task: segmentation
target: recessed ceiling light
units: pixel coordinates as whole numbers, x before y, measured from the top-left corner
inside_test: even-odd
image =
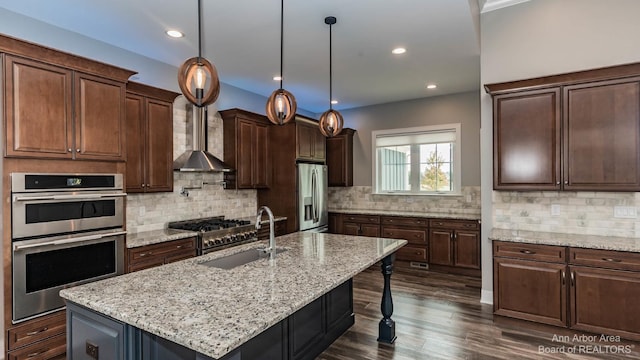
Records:
[[[401,47],[397,47],[399,48],[396,48],[392,50],[392,54],[396,54],[397,55],[406,53],[406,49]]]
[[[280,76],[274,76],[273,79],[275,81],[281,81],[282,79],[282,77]]]
[[[438,87],[434,84],[429,84],[425,86],[427,87],[425,88],[430,89],[434,89]]]
[[[167,30],[166,33],[169,36],[173,38],[180,38],[184,36],[185,35],[181,32],[177,30]]]
[[[338,104],[338,100],[331,100],[331,104],[335,104],[333,105]]]

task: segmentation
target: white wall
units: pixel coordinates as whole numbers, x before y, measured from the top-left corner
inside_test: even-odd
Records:
[[[640,22],[637,18],[640,13],[640,0],[603,1],[599,0],[535,0],[487,13],[481,15],[481,84],[511,81],[640,61],[640,47],[635,39],[640,32]],[[495,216],[492,198],[492,109],[491,98],[481,90],[481,158],[483,245],[482,263],[483,267],[482,275],[483,301],[489,301],[492,289],[492,269],[491,244],[487,238]]]

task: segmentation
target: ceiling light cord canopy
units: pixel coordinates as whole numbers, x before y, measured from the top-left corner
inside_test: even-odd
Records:
[[[204,107],[216,101],[218,97],[220,89],[219,77],[215,66],[202,56],[202,27],[201,0],[198,0],[198,56],[186,60],[179,69],[178,76],[178,83],[181,91],[188,101],[199,107]]]
[[[293,119],[297,110],[297,105],[296,100],[292,93],[283,88],[283,36],[284,0],[281,0],[281,16],[280,39],[280,88],[274,91],[267,100],[266,107],[266,115],[271,122],[277,125],[284,125]]]
[[[324,22],[329,25],[329,55],[330,59],[329,68],[330,72],[329,83],[330,81],[329,92],[330,95],[329,100],[329,109],[321,115],[319,122],[319,128],[323,135],[327,137],[332,137],[337,135],[342,131],[344,123],[342,115],[336,110],[332,109],[332,35],[332,27],[337,21],[336,17],[331,16],[325,18]]]

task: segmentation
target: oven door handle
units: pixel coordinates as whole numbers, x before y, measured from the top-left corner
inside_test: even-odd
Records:
[[[61,195],[39,196],[23,196],[25,197],[18,196],[14,197],[14,201],[28,201],[51,200],[73,200],[96,199],[106,198],[121,197],[125,197],[128,195],[125,193],[116,193],[114,194],[95,194],[73,195]]]
[[[79,237],[75,237],[70,239],[56,240],[41,243],[23,244],[13,244],[13,250],[16,251],[22,250],[24,249],[40,247],[52,245],[61,245],[68,244],[85,242],[110,237],[122,235],[126,234],[126,231],[121,231],[117,232],[103,234],[90,235]]]

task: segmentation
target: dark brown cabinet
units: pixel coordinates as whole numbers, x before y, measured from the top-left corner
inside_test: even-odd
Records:
[[[297,158],[299,159],[312,161],[325,162],[326,158],[326,147],[325,138],[320,131],[318,126],[315,120],[304,120],[304,118],[297,114],[296,118],[297,154]]]
[[[62,310],[52,314],[43,316],[17,325],[8,329],[7,355],[7,359],[17,360],[20,359],[39,359],[43,360],[62,359],[66,359],[66,312]]]
[[[342,219],[342,233],[346,235],[378,237],[380,236],[380,216],[376,215],[365,215],[343,214]]]
[[[429,230],[428,227],[429,223],[428,219],[423,218],[392,216],[381,216],[381,237],[407,240],[409,243],[397,251],[396,256],[396,260],[409,261],[414,261],[426,263],[428,259]]]
[[[333,187],[342,187],[353,186],[353,138],[355,130],[348,128],[344,128],[339,135],[326,139],[326,162],[328,170],[328,186]]]
[[[498,190],[579,190],[602,191],[640,191],[640,76],[640,70],[637,65],[606,68],[582,72],[485,86],[493,96],[494,128],[494,188]]]
[[[197,246],[197,237],[182,239],[170,241],[149,245],[127,249],[127,272],[131,272],[162,265],[196,256]]]
[[[93,75],[60,65],[47,63],[18,56],[4,54],[4,93],[6,108],[6,140],[5,155],[11,157],[24,157],[125,161],[125,81],[132,73],[118,68],[119,75],[125,78],[115,79]],[[114,74],[105,72],[105,76]]]
[[[430,230],[429,237],[429,263],[432,268],[436,269],[441,265],[441,269],[456,272],[463,272],[473,275],[479,275],[480,267],[480,226],[478,221],[464,220],[436,219],[431,219],[429,226]]]
[[[283,219],[274,222],[274,234],[276,237],[281,236],[286,234],[287,224],[287,219]],[[258,235],[257,233],[258,240],[262,240],[269,239],[269,233],[270,231],[268,222],[266,222],[262,224],[260,229],[258,229]]]
[[[126,169],[126,190],[131,193],[140,192],[169,192],[173,190],[173,101],[180,94],[136,83],[130,82],[127,85],[126,111],[127,164]]]
[[[640,254],[615,251],[577,248],[569,248],[558,246],[514,243],[494,241],[494,314],[500,315],[601,334],[615,335],[634,340],[640,339],[640,317],[635,310],[635,301],[640,295]]]
[[[235,172],[225,173],[226,189],[256,189],[269,187],[269,169],[270,165],[268,137],[269,121],[265,116],[238,109],[220,111],[223,120],[224,134],[224,161],[236,170]]]

